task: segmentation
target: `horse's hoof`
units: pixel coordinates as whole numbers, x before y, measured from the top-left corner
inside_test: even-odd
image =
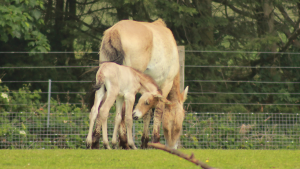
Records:
[[[109,145],[104,145],[104,148],[110,150],[111,149]]]
[[[112,149],[117,149],[117,145],[115,144],[113,144],[112,147]]]
[[[136,150],[137,150],[136,146],[134,144],[133,146],[129,146],[131,149]]]

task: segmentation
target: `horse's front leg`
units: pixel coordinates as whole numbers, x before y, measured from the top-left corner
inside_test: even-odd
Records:
[[[137,149],[133,141],[132,134],[132,130],[133,120],[132,116],[133,106],[135,100],[135,96],[133,95],[128,95],[128,93],[125,97],[125,102],[126,106],[125,111],[126,109],[125,114],[125,121],[127,128],[127,135],[128,145],[133,149]]]
[[[122,118],[122,106],[124,101],[123,97],[117,97],[116,104],[116,111],[115,122],[113,134],[112,141],[112,146],[115,150],[117,143],[117,137],[118,131]]]
[[[142,149],[146,149],[148,147],[147,145],[149,141],[149,126],[151,118],[151,117],[153,114],[153,112],[151,108],[143,117],[143,134],[141,140],[142,144],[141,147]]]
[[[125,111],[126,111],[125,109],[126,105],[124,101],[122,109],[122,118],[119,128],[119,146],[123,149],[130,149],[129,145],[128,144],[127,137],[127,133],[125,121]]]
[[[164,112],[165,105],[166,104],[161,101],[159,101],[155,108],[153,120],[153,129],[152,138],[152,142],[156,143],[160,141],[160,127],[162,119],[163,112]],[[167,98],[168,95],[172,88],[173,82],[174,81],[168,81],[170,82],[165,82],[165,84],[162,88],[161,86],[163,97]]]
[[[162,119],[163,112],[165,105],[163,102],[159,101],[159,102],[156,107],[154,112],[153,125],[152,142],[156,143],[160,141],[160,127]]]

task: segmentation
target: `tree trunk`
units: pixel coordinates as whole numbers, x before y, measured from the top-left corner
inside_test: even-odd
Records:
[[[195,5],[197,10],[200,15],[200,17],[201,19],[206,21],[207,26],[204,27],[204,26],[199,29],[199,34],[201,38],[202,45],[205,46],[213,46],[214,44],[214,35],[213,37],[214,30],[214,26],[208,22],[209,20],[212,16],[212,1],[210,0],[198,0],[194,1],[194,5]]]
[[[53,38],[52,40],[51,47],[52,47],[52,51],[62,51],[63,48],[62,47],[63,34],[62,33],[64,22],[64,11],[63,13],[64,5],[64,1],[60,0],[56,0],[55,8],[55,12],[54,17],[55,17],[54,22],[54,27],[53,36],[56,35],[54,40]],[[63,64],[62,60],[58,58],[58,60],[57,61],[59,65],[61,65]]]

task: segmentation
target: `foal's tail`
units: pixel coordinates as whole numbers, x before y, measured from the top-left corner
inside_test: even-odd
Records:
[[[106,91],[105,88],[104,83],[102,82],[98,83],[100,82],[96,82],[92,87],[91,91],[90,92],[89,105],[88,103],[89,107],[88,106],[90,112],[94,104],[95,96],[96,91],[101,89],[102,87],[103,95],[104,95]],[[105,95],[100,102],[100,104],[99,108],[100,108],[102,104],[105,100],[106,99],[106,95]]]
[[[124,56],[124,52],[122,47],[121,38],[119,34],[118,30],[114,29],[109,29],[105,31],[101,45],[100,50],[100,57],[104,58],[104,60],[114,62],[121,65],[123,64]]]

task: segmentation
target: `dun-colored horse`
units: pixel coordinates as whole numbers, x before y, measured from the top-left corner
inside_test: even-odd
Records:
[[[94,104],[92,108],[89,116],[90,120],[89,132],[86,141],[87,147],[92,146],[92,133],[94,125],[95,120],[99,111],[99,121],[102,126],[103,144],[105,148],[110,149],[107,136],[107,120],[109,113],[110,109],[116,100],[116,113],[114,130],[113,134],[112,143],[113,147],[115,147],[117,143],[117,134],[120,123],[122,119],[122,106],[125,102],[125,120],[127,131],[127,136],[128,144],[132,149],[136,149],[132,137],[132,111],[136,93],[140,93],[142,94],[136,106],[134,111],[145,113],[150,109],[156,106],[159,100],[168,103],[168,101],[161,95],[161,91],[159,90],[157,85],[154,80],[150,77],[132,68],[126,66],[122,66],[112,62],[105,62],[107,63],[102,63],[98,70],[96,75],[95,94]],[[103,99],[106,94],[105,100]],[[103,103],[100,102],[104,101]]]
[[[167,97],[172,102],[171,106],[167,108],[167,114],[163,116],[165,105],[163,102],[159,102],[156,107],[154,114],[154,121],[152,141],[158,143],[160,139],[159,130],[162,118],[163,117],[164,123],[163,121],[164,134],[167,139],[168,146],[172,148],[177,148],[176,141],[177,143],[182,126],[182,122],[184,118],[184,112],[183,105],[188,91],[188,87],[181,94],[180,89],[179,59],[177,46],[174,38],[172,32],[168,29],[163,21],[160,19],[152,23],[146,22],[140,22],[129,20],[124,20],[117,23],[105,31],[104,34],[100,49],[100,62],[107,61],[111,61],[134,68],[152,77],[162,91],[163,97]],[[136,119],[143,117],[144,123],[144,132],[142,138],[142,148],[146,148],[149,139],[148,130],[150,119],[150,113],[134,111],[133,118]],[[170,121],[174,121],[174,118],[181,122],[168,122]]]

